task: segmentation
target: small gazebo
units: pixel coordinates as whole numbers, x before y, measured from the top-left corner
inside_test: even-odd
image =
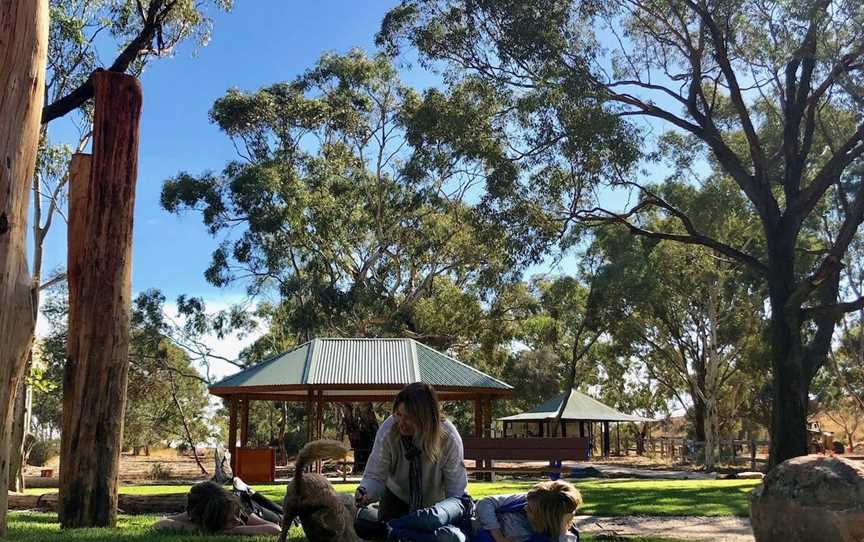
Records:
[[[562,404],[565,400],[566,393],[559,394],[527,412],[496,419],[503,423],[503,438],[539,438],[555,436],[587,438],[593,448],[595,424],[600,426],[602,434],[602,456],[608,456],[610,452],[610,423],[631,422],[649,422],[654,420],[620,412],[573,388],[562,411],[560,434],[556,435],[554,423]],[[617,448],[620,450],[620,431]]]
[[[402,338],[348,339],[320,337],[228,377],[210,387],[209,392],[226,400],[230,412],[228,445],[234,471],[246,473],[250,478],[259,478],[261,473],[250,474],[250,469],[258,470],[263,463],[272,472],[272,451],[247,450],[249,405],[251,401],[289,401],[305,403],[307,415],[306,440],[320,438],[323,431],[323,404],[328,403],[365,402],[390,402],[401,388],[410,383],[424,382],[434,386],[443,401],[474,401],[475,436],[488,435],[491,429],[491,405],[493,400],[508,397],[512,391],[511,386],[449,356],[412,339]],[[262,457],[261,452],[271,453],[270,458]],[[239,449],[236,443],[239,422]]]

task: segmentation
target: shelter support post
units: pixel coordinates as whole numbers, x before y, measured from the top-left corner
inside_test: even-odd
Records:
[[[483,409],[484,405],[481,398],[474,399],[474,436],[479,438],[484,436],[483,431],[483,422],[484,414]],[[475,462],[475,468],[482,469],[486,468],[484,459],[477,459]],[[483,475],[479,476],[482,480]]]
[[[492,421],[492,398],[486,397],[483,402],[483,414],[484,436],[487,438],[493,438]],[[484,463],[484,468],[491,470],[485,478],[487,481],[494,482],[495,480],[494,467],[494,460],[490,458]]]
[[[604,457],[608,457],[610,454],[611,445],[610,438],[610,422],[605,421],[601,423],[603,426],[602,430],[603,436],[602,452]]]
[[[239,400],[240,412],[240,447],[245,449],[248,445],[249,435],[249,400]]]
[[[315,431],[315,438],[319,439],[323,438],[323,408],[324,402],[322,390],[318,390],[316,400]],[[321,461],[317,461],[314,466],[314,471],[320,475],[323,471],[323,464]]]
[[[492,426],[492,403],[491,398],[484,398],[483,413],[484,436],[490,439],[493,435]]]
[[[310,389],[307,394],[305,404],[306,427],[305,431],[306,443],[310,442],[315,439],[314,432],[315,425],[314,404],[314,391]]]
[[[231,399],[229,401],[229,420],[228,443],[228,449],[230,456],[230,463],[232,474],[236,472],[236,448],[237,426],[237,408],[238,410],[237,400]]]

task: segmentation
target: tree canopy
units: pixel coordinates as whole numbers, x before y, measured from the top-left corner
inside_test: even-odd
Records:
[[[618,225],[637,236],[704,246],[745,265],[764,280],[771,309],[771,347],[773,390],[772,464],[806,452],[807,393],[812,378],[825,361],[835,326],[845,313],[864,307],[864,298],[839,298],[842,264],[864,218],[864,187],[861,158],[864,153],[864,124],[860,115],[864,96],[864,15],[858,2],[791,2],[679,0],[591,2],[546,0],[542,2],[405,0],[385,17],[378,42],[394,53],[406,42],[417,49],[428,66],[442,65],[454,85],[469,83],[504,96],[489,119],[517,115],[523,101],[566,105],[542,110],[546,115],[532,122],[502,121],[497,132],[515,131],[508,140],[541,142],[544,149],[553,144],[576,150],[570,169],[537,170],[532,154],[502,146],[511,166],[504,191],[500,175],[490,175],[487,192],[490,208],[544,210],[546,219],[574,225]],[[661,182],[638,164],[653,157],[652,139],[645,139],[647,126],[659,126],[686,146],[680,156],[695,155],[735,182],[764,238],[764,249],[713,236],[699,226],[696,215],[675,205],[654,188]],[[845,202],[830,236],[815,239],[805,234],[833,197]],[[636,202],[617,209],[598,201],[604,184],[631,190]],[[645,218],[659,212],[677,227],[652,229]],[[543,223],[527,212],[515,215],[521,225]],[[503,163],[499,156],[485,156],[488,167]]]

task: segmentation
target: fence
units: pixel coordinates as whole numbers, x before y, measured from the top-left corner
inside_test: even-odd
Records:
[[[756,470],[759,465],[767,461],[769,441],[723,439],[715,442],[715,459],[718,464],[724,464],[736,466],[748,466],[752,470]],[[660,437],[662,438],[646,438],[644,447],[647,456],[664,458],[671,463],[685,463],[698,464],[704,462],[705,452],[705,442],[682,438]],[[622,450],[623,455],[628,455],[632,450],[635,454],[635,448]]]

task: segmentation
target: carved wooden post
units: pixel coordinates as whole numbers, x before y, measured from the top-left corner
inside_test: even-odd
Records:
[[[0,502],[0,538],[5,537],[8,488],[10,440],[16,391],[23,372],[33,336],[35,313],[30,292],[31,284],[26,262],[26,241],[29,198],[35,166],[44,96],[44,84],[48,36],[48,0],[3,0],[0,4],[0,112],[0,414]]]
[[[92,155],[88,176],[84,172],[88,159],[78,156],[70,182],[70,217],[68,247],[68,274],[70,302],[67,360],[64,377],[63,430],[61,442],[60,493],[60,521],[64,528],[116,525],[118,495],[117,484],[126,398],[131,297],[132,229],[142,95],[140,84],[133,76],[103,71],[93,75],[95,106]]]

